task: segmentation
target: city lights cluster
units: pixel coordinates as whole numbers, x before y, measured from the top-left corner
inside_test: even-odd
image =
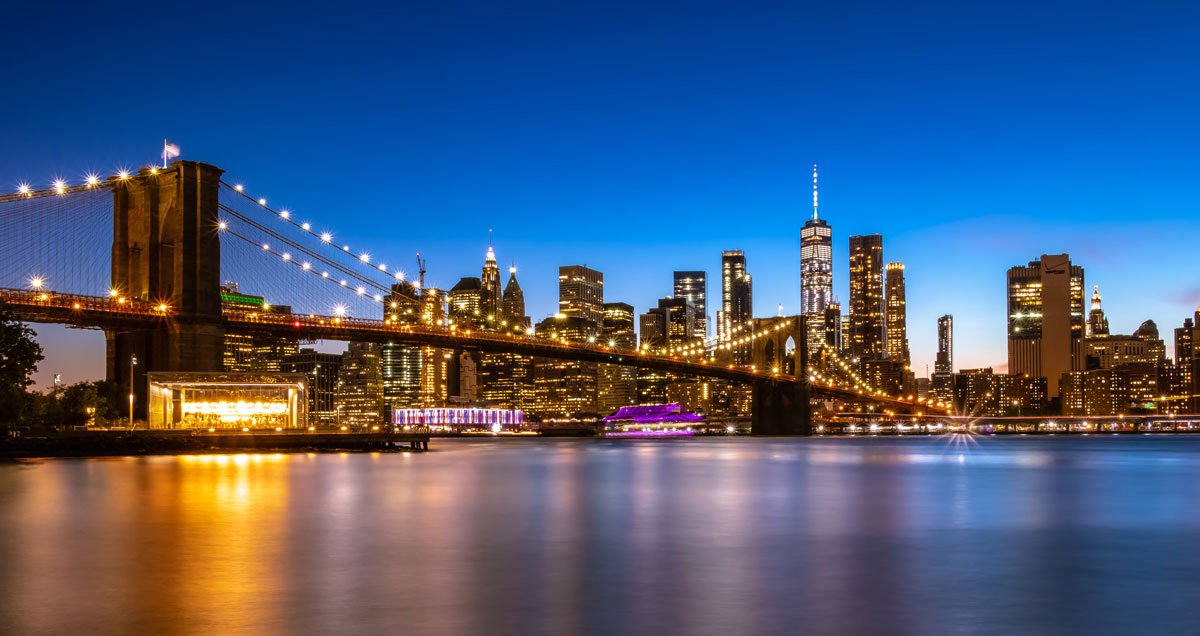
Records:
[[[825,354],[835,367],[840,370],[853,381],[852,390],[856,391],[865,396],[889,397],[883,390],[873,387],[861,378],[854,369],[832,350],[826,350]],[[924,405],[945,411],[949,410],[949,404],[930,398],[921,398],[910,394],[895,397],[896,400],[908,402],[918,405]],[[823,374],[811,366],[808,370],[810,374],[810,381],[816,383],[824,383],[830,387],[835,387],[838,380],[834,377]]]

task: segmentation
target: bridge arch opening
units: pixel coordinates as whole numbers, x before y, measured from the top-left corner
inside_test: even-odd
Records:
[[[781,364],[781,372],[791,375],[796,375],[796,362],[797,346],[795,337],[789,334],[784,344],[784,349],[783,364]]]

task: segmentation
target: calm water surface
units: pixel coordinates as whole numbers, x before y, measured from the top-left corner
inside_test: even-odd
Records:
[[[647,442],[574,440],[436,441],[428,454],[162,457],[43,461],[0,465],[0,634],[1020,634],[1196,634],[1200,626],[1200,437],[949,439],[945,438],[776,440],[726,438]]]

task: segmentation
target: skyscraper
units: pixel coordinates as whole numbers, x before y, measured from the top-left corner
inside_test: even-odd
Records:
[[[850,255],[849,277],[850,281],[850,333],[843,336],[847,339],[849,352],[861,361],[883,359],[885,355],[884,336],[884,310],[883,243],[881,234],[849,237]]]
[[[718,316],[718,339],[722,344],[731,342],[752,319],[752,279],[746,268],[746,256],[741,250],[725,250],[722,254],[722,306]],[[738,363],[746,363],[749,359],[749,351],[745,349],[734,350],[733,360]]]
[[[841,306],[839,302],[831,299],[824,312],[824,323],[823,328],[825,341],[823,345],[835,353],[839,353],[843,348],[843,339]]]
[[[501,306],[501,313],[508,322],[511,328],[515,330],[518,326],[526,329],[531,326],[530,318],[526,314],[524,295],[516,276],[517,269],[514,264],[510,269],[510,276],[503,291]]]
[[[493,248],[490,244],[485,257],[485,263],[481,272],[481,282],[479,308],[483,319],[482,324],[494,329],[501,321],[500,317],[502,296],[500,281],[500,274]]]
[[[1192,378],[1192,361],[1195,349],[1193,337],[1197,331],[1196,324],[1192,318],[1186,318],[1181,327],[1174,328],[1174,362],[1171,373],[1170,391],[1172,399],[1171,409],[1175,412],[1196,412],[1191,410]],[[1200,318],[1200,310],[1197,310],[1197,318]]]
[[[420,405],[422,360],[420,347],[389,343],[381,346],[380,363],[383,386],[384,401],[391,408],[412,408]],[[384,302],[384,320],[388,323],[417,323],[420,318],[420,297],[418,288],[410,281],[401,281],[391,285],[391,292]]]
[[[457,325],[469,325],[482,326],[484,322],[482,307],[482,284],[480,278],[472,277],[463,277],[448,291],[447,298],[450,317]]]
[[[534,398],[530,408],[531,412],[546,417],[561,417],[579,413],[598,413],[597,388],[597,371],[598,363],[556,359],[536,358],[534,365]],[[560,315],[547,318],[537,324],[536,335],[541,338],[570,343],[580,343],[591,327],[586,320],[578,316]]]
[[[295,354],[284,357],[281,363],[281,371],[288,373],[304,373],[308,379],[308,414],[310,423],[331,426],[336,425],[335,395],[342,358],[340,354],[324,353],[305,348]]]
[[[643,329],[643,341],[657,340],[662,345],[669,348],[680,347],[691,343],[697,340],[695,327],[696,313],[695,307],[688,299],[680,297],[668,297],[660,299],[656,308],[652,308],[640,318]],[[645,332],[649,329],[650,333]]]
[[[886,349],[888,358],[903,365],[905,369],[909,368],[911,363],[909,346],[906,327],[906,301],[904,271],[905,267],[903,263],[894,262],[886,264]]]
[[[637,404],[637,368],[626,365],[600,364],[598,374],[598,408],[601,413],[611,413],[622,406]],[[604,303],[605,315],[601,338],[603,343],[618,349],[628,350],[637,347],[637,337],[634,327],[635,312],[631,304],[619,303]]]
[[[1101,306],[1101,297],[1098,290],[1098,286],[1094,286],[1086,330],[1087,337],[1096,336],[1109,335],[1109,324]]]
[[[559,267],[559,315],[579,318],[583,321],[580,327],[590,336],[598,336],[603,322],[604,312],[603,273],[584,266],[575,265]]]
[[[450,362],[452,355],[449,350],[432,347],[421,347],[421,405],[426,408],[444,406],[449,396]],[[420,324],[433,326],[444,325],[446,321],[446,293],[436,288],[427,288],[422,293],[420,299]]]
[[[673,295],[678,298],[683,298],[691,302],[695,308],[695,337],[701,339],[707,338],[707,311],[706,307],[707,285],[706,271],[675,271],[673,275]]]
[[[935,361],[934,373],[953,373],[953,316],[946,314],[937,319],[937,344],[938,348]]]
[[[1082,340],[1085,331],[1084,310],[1084,269],[1071,264],[1069,254],[1044,255],[1027,265],[1010,268],[1007,275],[1008,317],[1008,364],[1010,373],[1047,378],[1047,396],[1052,399],[1059,397],[1059,384],[1064,373],[1085,370]]]
[[[362,428],[385,423],[382,378],[380,371],[380,348],[378,344],[351,342],[342,357],[335,399],[336,421],[343,425],[355,428]]]
[[[806,221],[801,233],[801,314],[805,317],[808,327],[808,342],[810,352],[815,352],[828,341],[824,334],[826,324],[825,317],[825,310],[832,299],[832,234],[830,225],[818,215],[817,165],[813,164],[813,211],[812,218]]]
[[[534,391],[534,357],[513,353],[481,353],[479,368],[479,393],[482,400],[495,407],[515,409],[526,409],[532,404]],[[510,275],[503,292],[499,319],[492,323],[502,330],[525,333],[531,326],[530,318],[525,313],[524,297],[516,276],[516,266],[510,266]]]

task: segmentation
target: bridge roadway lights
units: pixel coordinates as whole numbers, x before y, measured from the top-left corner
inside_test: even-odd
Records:
[[[753,388],[752,405],[751,431],[753,435],[813,435],[809,385],[803,382],[767,381],[755,384]]]

